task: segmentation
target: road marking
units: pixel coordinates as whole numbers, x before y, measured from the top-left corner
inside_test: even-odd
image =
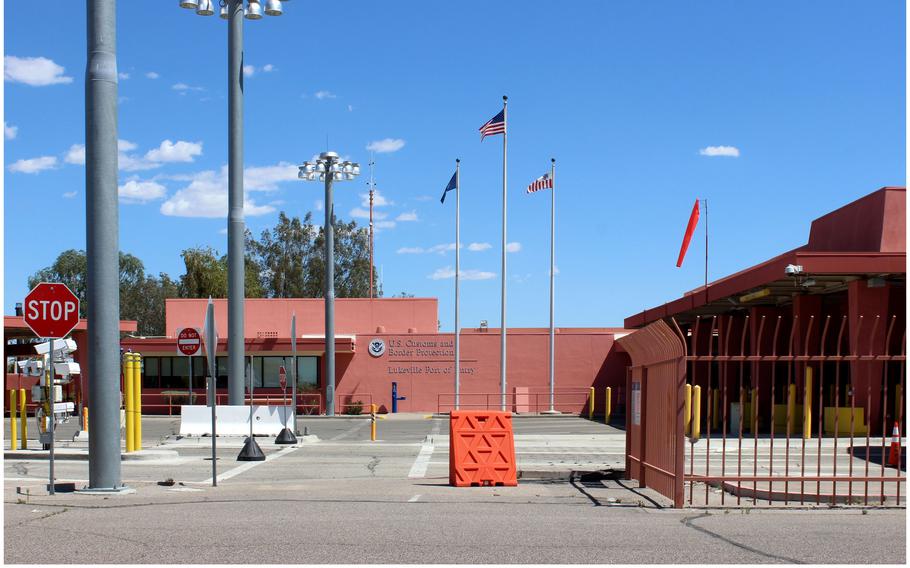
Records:
[[[279,458],[299,450],[303,446],[295,446],[267,455],[264,461],[247,462],[239,466],[217,475],[217,480],[220,482],[224,480],[229,479],[247,471],[257,466]],[[209,478],[200,483],[209,484],[212,482],[212,478]]]
[[[434,446],[431,440],[422,445],[419,453],[408,474],[408,478],[421,478],[425,477],[430,460],[431,457],[434,451]]]
[[[328,439],[329,441],[333,441],[342,439],[350,435],[369,424],[369,420],[361,420],[360,422],[349,429],[335,436]]]
[[[417,502],[421,496],[422,495],[418,494],[416,495],[415,495],[408,500],[409,503]]]

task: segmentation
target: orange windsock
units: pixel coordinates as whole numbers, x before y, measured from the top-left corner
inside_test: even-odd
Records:
[[[682,264],[699,219],[699,202],[697,198],[696,200],[690,216],[679,254],[676,266],[680,268]]]

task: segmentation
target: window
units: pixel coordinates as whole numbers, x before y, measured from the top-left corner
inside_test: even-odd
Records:
[[[266,387],[279,388],[280,384],[279,372],[281,366],[286,365],[286,357],[262,357],[262,372],[259,384]]]
[[[142,359],[143,366],[142,375],[142,384],[143,388],[159,388],[159,358],[155,357],[146,357]]]
[[[301,392],[310,392],[319,389],[320,385],[319,376],[319,357],[306,356],[297,358],[297,389]]]

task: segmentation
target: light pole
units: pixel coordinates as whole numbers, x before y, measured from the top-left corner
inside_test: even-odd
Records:
[[[264,10],[260,0],[246,0],[247,6],[244,11],[244,0],[217,0],[220,18],[228,21],[228,203],[228,405],[243,405],[245,348],[244,343],[244,265],[243,164],[243,19],[260,20],[263,14],[277,16],[282,14],[282,0],[266,0]],[[194,10],[198,16],[214,16],[216,3],[211,0],[179,0],[180,7]]]
[[[334,223],[333,200],[333,181],[352,181],[360,172],[360,164],[341,160],[336,152],[322,152],[315,162],[305,162],[299,169],[298,178],[308,181],[324,181],[325,185],[325,278],[324,301],[325,305],[326,393],[326,414],[334,417],[335,365],[334,295]]]

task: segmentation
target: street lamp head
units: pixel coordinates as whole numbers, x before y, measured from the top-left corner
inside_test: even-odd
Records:
[[[214,10],[212,0],[198,0],[198,5],[196,9],[196,14],[203,16],[209,16],[214,15]]]
[[[179,7],[187,9],[196,9],[198,5],[197,0],[180,0]]]
[[[221,19],[228,20],[230,17],[228,6],[226,4],[221,6],[219,15]]]
[[[329,162],[337,160],[339,157],[337,153],[331,151],[327,151],[319,154],[319,160],[323,160]]]
[[[262,18],[262,7],[258,0],[248,0],[248,5],[245,17],[250,20],[258,20]]]
[[[283,14],[282,9],[281,0],[267,0],[265,10],[265,14],[271,16],[279,16]]]

